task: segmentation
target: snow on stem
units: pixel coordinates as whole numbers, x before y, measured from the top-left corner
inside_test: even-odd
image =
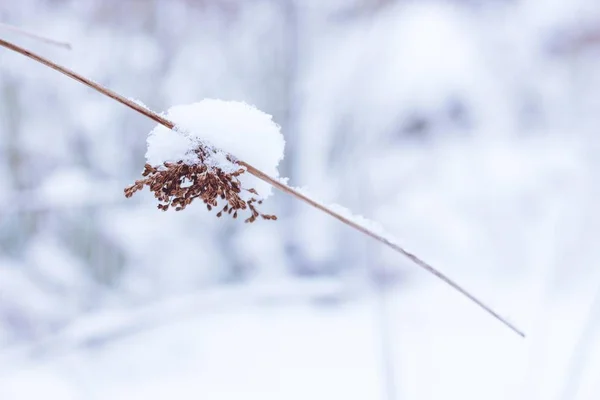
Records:
[[[341,222],[381,243],[404,256],[420,267],[438,278],[466,297],[494,318],[520,336],[525,337],[523,332],[457,283],[414,254],[406,250],[401,246],[374,229],[362,219],[354,218],[350,215],[335,210],[307,196],[300,191],[289,186],[280,181],[275,179],[258,169],[242,160],[237,160],[238,164],[246,168],[247,172],[288,194],[335,218]],[[142,114],[169,129],[175,130],[176,126],[173,122],[141,105],[137,102],[129,99],[99,84],[45,58],[12,43],[0,39],[0,45],[41,63],[93,89]]]

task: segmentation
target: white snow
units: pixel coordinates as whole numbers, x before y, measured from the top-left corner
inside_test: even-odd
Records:
[[[101,334],[91,347],[78,334],[74,346],[63,346],[35,359],[24,359],[18,356],[2,358],[0,364],[0,398],[12,400],[46,398],[101,399],[159,399],[171,396],[190,400],[201,395],[207,398],[228,400],[243,397],[267,399],[315,399],[336,398],[353,399],[382,398],[381,366],[378,328],[374,325],[373,314],[376,299],[369,295],[328,308],[311,306],[308,302],[281,303],[271,307],[231,290],[231,297],[220,299],[220,304],[230,301],[231,307],[201,307],[198,298],[190,298],[179,305],[180,314],[159,305],[148,310],[157,321],[132,330],[117,329],[114,336],[106,329],[97,330],[90,326],[89,333]],[[399,398],[416,399],[458,398],[473,399],[477,398],[496,399],[516,398],[526,364],[528,343],[506,332],[475,310],[464,312],[459,299],[436,287],[429,286],[395,293],[389,297],[392,346],[389,350],[394,363]],[[107,314],[103,325],[117,327],[123,321],[120,314],[112,322]],[[503,292],[507,289],[492,284],[486,289]],[[78,331],[83,333],[86,323],[96,323],[82,319]]]
[[[359,226],[383,238],[392,243],[398,244],[398,242],[388,230],[386,230],[382,224],[376,221],[367,218],[359,214],[356,214],[346,207],[336,203],[327,203],[318,198],[308,191],[308,189],[304,187],[293,187],[294,190],[309,198],[320,205],[328,209]],[[279,181],[284,184],[287,184],[289,178],[283,178]]]
[[[184,161],[189,164],[199,162],[193,151],[199,144],[206,144],[220,150],[207,162],[228,171],[234,171],[241,168],[226,159],[227,153],[257,168],[273,178],[279,178],[278,165],[283,158],[285,142],[279,126],[273,121],[271,116],[244,102],[205,99],[199,102],[171,107],[164,116],[176,124],[176,129],[172,131],[161,125],[156,126],[148,136],[147,162],[156,167],[166,162]],[[271,195],[272,189],[270,185],[246,173],[240,177],[244,188],[248,189],[253,188],[257,190],[260,198],[265,199]]]
[[[343,217],[349,220],[359,226],[374,233],[391,242],[397,243],[396,241],[390,233],[385,230],[385,229],[379,222],[371,220],[361,215],[353,213],[351,210],[341,205],[333,203],[328,206],[331,210],[339,214]]]
[[[129,100],[136,104],[145,109],[150,110],[150,109],[145,103],[140,100],[133,98],[130,97]]]
[[[148,193],[128,202],[121,191],[138,173],[146,147],[143,138],[155,125],[133,112],[17,55],[2,56],[0,119],[0,226],[0,400],[57,399],[318,399],[384,399],[378,300],[363,293],[372,280],[388,284],[387,323],[397,391],[396,399],[565,399],[600,399],[600,345],[599,322],[600,248],[600,167],[598,46],[579,47],[570,37],[585,33],[600,11],[600,0],[494,2],[420,1],[311,0],[307,2],[239,1],[232,7],[190,7],[186,1],[156,2],[148,8],[138,7],[129,30],[117,29],[93,17],[94,9],[74,1],[60,6],[39,0],[14,3],[7,18],[54,37],[72,37],[78,52],[49,55],[90,77],[166,111],[172,105],[193,103],[204,98],[242,99],[269,113],[284,127],[289,150],[284,168],[295,186],[306,185],[327,204],[339,202],[356,212],[381,222],[401,244],[453,278],[528,333],[524,341],[439,281],[409,265],[399,255],[287,195],[270,200],[280,219],[276,224],[228,224],[198,206],[181,213],[156,213]],[[306,285],[323,275],[342,288],[313,295],[276,279],[287,274]],[[188,136],[167,132],[165,144],[186,155]],[[115,19],[131,10],[124,1],[109,9]],[[547,54],[556,41],[571,51]],[[145,22],[150,14],[162,15],[149,31]],[[209,142],[211,138],[194,129],[191,133]],[[262,288],[253,295],[246,280]],[[235,149],[233,155],[254,164]]]

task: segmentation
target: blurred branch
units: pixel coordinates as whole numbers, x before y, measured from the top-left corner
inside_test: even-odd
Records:
[[[10,31],[21,35],[26,36],[39,41],[49,44],[64,48],[71,51],[72,47],[71,44],[53,39],[43,36],[37,34],[21,28],[15,27],[15,26],[3,23],[0,23],[0,28],[6,31]]]
[[[399,0],[359,0],[357,1],[350,1],[333,14],[333,19],[339,21],[343,22],[360,18],[366,18],[370,17],[374,14],[381,11],[397,2]]]
[[[54,195],[50,195],[42,189],[21,190],[14,193],[4,194],[0,199],[0,216],[8,214],[39,212],[78,208],[82,209],[102,207],[122,204],[125,200],[121,196],[117,196],[113,190],[118,187],[110,183],[98,182],[99,189],[92,192],[82,193],[79,197],[67,196],[59,197]]]
[[[343,302],[347,295],[347,288],[335,281],[324,280],[317,282],[312,281],[302,282],[275,282],[271,285],[259,284],[247,284],[242,287],[235,285],[227,287],[204,290],[199,293],[173,297],[152,303],[127,309],[106,310],[87,314],[54,333],[35,342],[0,350],[0,364],[23,357],[52,357],[65,354],[82,349],[97,348],[178,322],[204,314],[222,313],[245,306],[263,306],[273,304],[277,306],[312,303],[328,303]]]
[[[572,26],[566,27],[555,32],[548,38],[545,49],[549,53],[556,56],[569,56],[574,55],[600,47],[600,27],[597,23],[584,26]]]
[[[574,349],[567,369],[568,373],[565,386],[562,392],[561,399],[568,400],[576,398],[578,389],[581,387],[586,367],[588,365],[591,351],[598,338],[598,333],[600,330],[600,287],[599,285],[588,313],[587,320]]]
[[[377,311],[376,315],[377,321],[377,326],[380,342],[380,351],[382,374],[382,390],[384,394],[383,399],[388,400],[398,400],[398,391],[396,378],[397,372],[393,343],[391,332],[392,327],[389,323],[389,318],[390,310],[387,309],[390,305],[388,301],[387,290],[380,281],[376,283],[377,294],[376,298],[377,306]]]
[[[436,277],[460,293],[521,337],[525,336],[523,332],[457,283],[414,254],[408,251],[391,239],[382,235],[363,223],[357,222],[354,218],[345,215],[305,195],[299,191],[268,175],[244,161],[238,161],[238,164],[246,168],[247,172],[277,188],[287,194],[329,215],[357,231],[372,238],[408,259],[415,264]],[[173,122],[137,103],[97,83],[51,61],[43,57],[14,44],[0,39],[0,45],[43,64],[91,88],[140,113],[171,130],[176,128]]]

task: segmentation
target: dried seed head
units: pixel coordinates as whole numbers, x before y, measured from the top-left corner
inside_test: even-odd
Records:
[[[217,213],[217,217],[221,217],[224,213],[233,214],[233,218],[237,218],[238,211],[250,210],[250,215],[245,221],[252,224],[259,216],[266,220],[275,220],[276,216],[262,214],[255,208],[255,203],[261,204],[262,202],[252,198],[246,201],[239,196],[242,190],[258,195],[257,191],[253,188],[242,188],[239,176],[246,172],[243,167],[232,173],[227,173],[217,167],[208,167],[205,162],[210,150],[202,147],[195,150],[200,162],[194,165],[188,165],[180,161],[176,163],[166,162],[159,168],[146,164],[142,173],[143,179],[137,181],[123,191],[128,199],[136,192],[142,190],[146,185],[159,201],[158,209],[165,211],[172,207],[177,211],[183,210],[197,198],[201,199],[209,211],[218,206],[218,200],[226,201],[225,206]]]

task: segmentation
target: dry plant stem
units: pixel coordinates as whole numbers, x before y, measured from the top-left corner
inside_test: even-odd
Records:
[[[344,223],[386,245],[409,259],[416,264],[432,274],[465,296],[522,337],[525,336],[523,332],[506,320],[493,310],[461,286],[415,255],[406,250],[397,244],[358,224],[333,211],[324,205],[311,199],[265,174],[253,167],[243,162],[239,163],[246,167],[248,172],[269,183],[273,186],[285,192],[326,213]]]
[[[13,32],[42,42],[60,47],[70,50],[73,49],[69,43],[59,41],[46,37],[37,34],[21,28],[11,25],[3,23],[0,23],[0,29]]]
[[[462,294],[480,307],[493,317],[522,337],[525,337],[524,333],[458,284],[418,257],[382,236],[333,211],[326,206],[308,197],[275,179],[243,161],[239,161],[239,164],[245,167],[249,173],[294,197],[333,217],[354,229],[374,239],[406,257],[419,266],[435,276]],[[0,39],[0,45],[37,61],[74,79],[86,85],[144,115],[158,123],[170,129],[174,129],[174,123],[159,115],[112,91],[74,72],[40,56],[18,46]]]

